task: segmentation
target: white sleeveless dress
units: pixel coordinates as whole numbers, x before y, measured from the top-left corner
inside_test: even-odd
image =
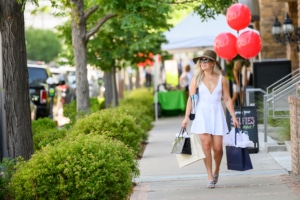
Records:
[[[209,90],[203,82],[199,84],[198,88],[199,94],[198,105],[197,103],[195,118],[192,123],[191,128],[191,133],[200,134],[205,133],[215,135],[223,135],[228,133],[228,127],[226,121],[225,113],[223,108],[221,99],[222,97],[222,75],[220,75],[217,86],[211,94]]]

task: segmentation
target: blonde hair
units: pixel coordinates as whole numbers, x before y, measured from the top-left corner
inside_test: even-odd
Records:
[[[201,68],[200,63],[200,61],[198,60],[195,66],[194,74],[193,77],[194,77],[196,86],[198,86],[203,80],[204,76],[204,72]],[[217,74],[221,74],[221,72],[219,68],[216,63],[216,61],[212,61],[216,64],[213,67],[213,72]]]

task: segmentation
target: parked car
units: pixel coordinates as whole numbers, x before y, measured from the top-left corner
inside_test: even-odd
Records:
[[[48,94],[48,86],[46,82],[47,78],[52,76],[50,71],[48,67],[43,65],[29,64],[28,65],[28,72],[29,86],[29,90],[30,100],[35,104],[36,108],[36,118],[47,117],[49,117],[50,112],[50,108]]]

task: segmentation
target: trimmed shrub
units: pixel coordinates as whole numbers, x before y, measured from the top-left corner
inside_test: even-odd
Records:
[[[106,137],[93,134],[87,135],[80,135],[76,138],[65,140],[54,146],[47,146],[40,151],[34,154],[29,161],[18,162],[16,168],[17,169],[11,180],[10,189],[11,193],[15,199],[95,199],[101,199],[105,200],[116,199],[127,199],[132,187],[132,178],[139,175],[138,167],[133,155],[132,151],[128,148],[123,143]]]
[[[76,100],[71,102],[68,104],[64,105],[63,113],[65,117],[69,118],[70,119],[70,123],[64,126],[67,128],[68,128],[75,124],[77,120],[78,119],[83,117],[88,114],[95,112],[97,112],[100,110],[105,108],[105,102],[104,98],[90,98],[90,112],[88,113],[77,113],[76,102]]]
[[[47,130],[47,129],[43,131],[39,132],[33,134],[34,148],[35,151],[40,150],[46,146],[47,144],[51,145],[55,144],[55,143],[58,139],[62,139],[66,136],[67,130],[68,129],[62,128],[64,129],[60,129],[54,128],[56,129],[51,129]]]
[[[57,126],[55,122],[52,119],[48,118],[40,118],[37,120],[33,120],[32,123],[32,130],[34,133],[39,132],[46,130],[57,128]]]
[[[44,147],[49,144],[53,144],[57,139],[61,139],[65,137],[66,133],[66,129],[58,129],[55,122],[49,118],[42,118],[32,122],[32,128],[34,147],[35,151],[38,150],[42,149]]]
[[[123,142],[134,150],[135,154],[138,155],[140,151],[140,145],[142,141],[143,134],[144,132],[142,128],[135,123],[135,118],[125,113],[120,110],[112,108],[108,108],[110,109],[105,109],[87,116],[78,120],[74,126],[70,130],[68,136],[75,136],[82,133],[86,134],[93,133],[91,132],[101,135],[105,135]]]
[[[147,89],[143,88],[142,88],[135,90],[131,91],[129,95],[124,99],[121,101],[120,102],[120,106],[125,106],[129,104],[132,105],[137,105],[138,103],[139,108],[142,108],[145,115],[150,116],[153,118],[154,118],[153,104],[154,97],[152,92],[147,91]],[[136,110],[138,109],[133,109]]]
[[[144,88],[140,88],[142,89],[135,90],[130,93],[126,98],[121,101],[119,107],[116,109],[119,109],[126,113],[135,117],[135,119],[136,123],[140,125],[144,129],[146,133],[143,138],[143,141],[146,141],[148,138],[148,131],[153,127],[152,123],[154,119],[153,100],[153,93],[148,91]]]
[[[125,113],[133,117],[135,122],[138,126],[143,127],[141,134],[142,142],[146,142],[148,139],[148,135],[149,137],[148,131],[153,127],[152,123],[153,119],[152,117],[147,115],[143,110],[143,106],[141,106],[137,103],[138,104],[134,105],[129,104],[125,106],[120,106],[115,109],[118,109],[121,113]]]
[[[12,176],[14,172],[15,162],[15,160],[13,159],[7,158],[3,158],[1,163],[0,164],[1,171],[0,180],[0,199],[10,199],[9,196],[9,190],[8,186],[10,182]]]

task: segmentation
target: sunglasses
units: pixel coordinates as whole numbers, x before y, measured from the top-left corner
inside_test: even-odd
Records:
[[[207,59],[199,59],[200,63],[207,63],[211,61],[212,60],[205,58]]]

